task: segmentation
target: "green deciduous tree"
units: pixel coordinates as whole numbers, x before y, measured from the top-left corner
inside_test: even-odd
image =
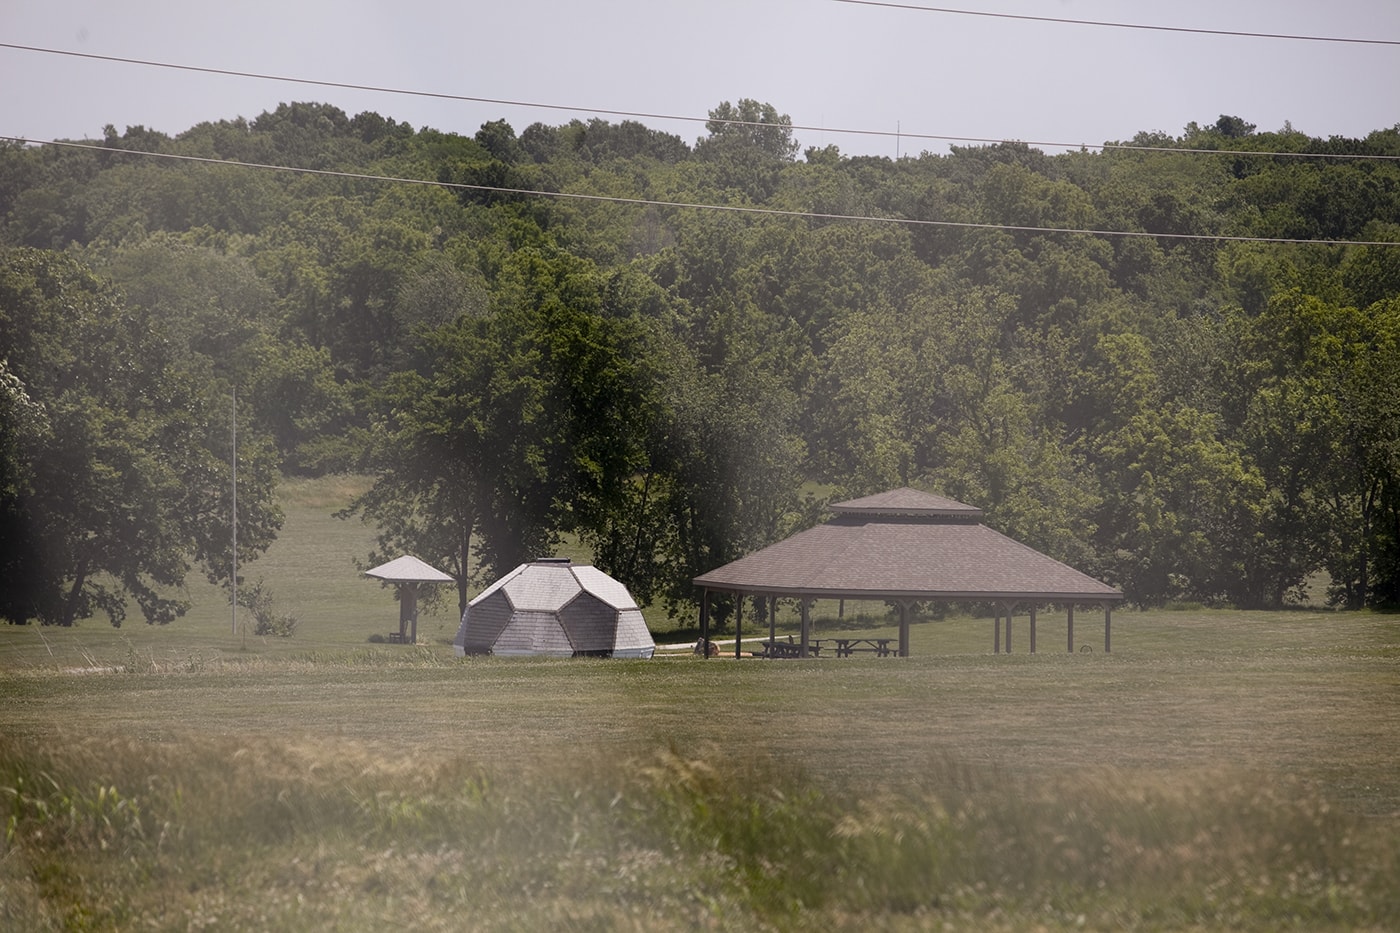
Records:
[[[763,202],[775,192],[783,168],[793,161],[801,145],[792,136],[791,118],[780,113],[770,104],[742,98],[737,106],[725,101],[710,112],[706,127],[709,135],[696,143],[695,154],[699,159],[714,166],[717,174],[716,181],[720,188],[737,190],[754,202]]]
[[[1098,544],[1111,573],[1133,601],[1154,606],[1176,598],[1257,605],[1260,598],[1250,585],[1261,501],[1265,492],[1263,479],[1232,444],[1222,438],[1219,418],[1190,408],[1143,409],[1097,440],[1093,454],[1105,480],[1103,503],[1097,512]]]
[[[799,522],[811,519],[801,508],[799,489],[805,450],[796,428],[798,409],[794,394],[772,375],[740,365],[709,371],[680,341],[671,341],[665,357],[658,401],[660,416],[649,444],[649,506],[641,533],[643,565],[635,572],[645,594],[662,601],[673,615],[694,602],[691,578],[790,534]]]
[[[787,114],[779,114],[774,105],[744,98],[736,106],[727,101],[710,111],[706,127],[710,135],[705,145],[721,145],[732,142],[757,151],[777,160],[791,161],[799,150],[799,143],[793,139],[791,119]]]
[[[602,545],[617,533],[612,524],[625,509],[628,485],[642,472],[648,402],[633,361],[638,358],[628,321],[605,314],[606,282],[591,265],[563,254],[520,251],[510,259],[497,288],[495,313],[483,316],[466,315],[427,336],[418,371],[402,373],[389,380],[376,433],[377,483],[353,508],[381,525],[379,560],[403,548],[440,563],[458,580],[462,605],[474,572],[501,573],[521,561],[549,555],[561,532],[574,532]]]
[[[194,560],[214,576],[225,575],[229,553],[229,416],[174,361],[157,325],[148,314],[129,305],[76,261],[51,253],[23,249],[7,251],[0,260],[0,359],[7,359],[6,402],[8,459],[19,468],[9,470],[6,513],[19,519],[5,529],[18,537],[3,543],[5,553],[22,553],[35,577],[25,605],[7,606],[11,619],[68,625],[101,609],[119,626],[131,598],[149,623],[168,623],[186,609],[178,589]],[[268,448],[252,436],[247,447],[239,532],[245,558],[267,548],[281,520],[270,496],[276,466]]]
[[[1255,413],[1263,413],[1273,403],[1272,419],[1257,421],[1275,426],[1268,432],[1253,431],[1260,460],[1274,467],[1272,488],[1288,493],[1296,482],[1297,513],[1320,561],[1331,577],[1334,601],[1351,608],[1397,600],[1397,490],[1400,485],[1400,395],[1395,388],[1400,363],[1400,302],[1391,299],[1363,309],[1335,304],[1294,289],[1277,295],[1255,324],[1250,385]],[[1291,432],[1296,443],[1276,449]]]
[[[0,589],[0,617],[12,621],[24,621],[37,616],[44,589],[41,562],[28,501],[35,484],[35,466],[27,452],[52,434],[44,406],[29,396],[26,386],[9,368],[8,360],[0,359],[0,543],[0,578],[6,582]]]

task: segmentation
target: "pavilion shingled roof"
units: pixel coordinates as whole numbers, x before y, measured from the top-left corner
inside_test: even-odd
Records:
[[[949,498],[906,487],[830,505],[830,510],[837,514],[890,515],[914,515],[934,517],[965,518],[981,518],[983,514],[981,509]]]
[[[1117,590],[979,523],[981,509],[908,488],[832,505],[834,519],[695,578],[695,585],[712,590],[835,598],[965,599],[972,600],[1118,601],[1123,597]]]

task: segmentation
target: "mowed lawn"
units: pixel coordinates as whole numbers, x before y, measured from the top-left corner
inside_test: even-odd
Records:
[[[948,758],[1025,775],[1111,769],[1130,782],[1135,774],[1230,769],[1312,781],[1339,805],[1376,817],[1400,812],[1400,619],[1370,614],[1116,613],[1114,652],[1067,653],[991,654],[987,619],[916,624],[910,659],[698,660],[685,653],[648,662],[454,659],[448,647],[374,646],[262,657],[182,646],[183,661],[156,650],[157,666],[149,666],[150,644],[93,659],[125,673],[83,673],[29,663],[0,672],[0,722],[11,735],[126,736],[168,744],[195,735],[274,737],[290,743],[349,743],[399,761],[452,755],[490,766],[536,760],[645,755],[670,743],[688,748],[704,743],[758,750],[800,766],[817,781],[882,784],[917,778],[931,760]],[[41,636],[60,655],[83,633],[8,629],[0,630],[0,657],[11,658]]]
[[[549,775],[552,788],[597,772],[649,768],[662,759],[758,762],[760,777],[734,777],[718,798],[743,801],[765,773],[840,801],[874,800],[971,773],[980,787],[1001,785],[1012,795],[1050,786],[1078,788],[1090,813],[1099,794],[1121,801],[1136,788],[1172,787],[1186,796],[1212,787],[1289,788],[1392,839],[1400,830],[1400,617],[1368,613],[1196,611],[1114,613],[1112,653],[1104,653],[1102,614],[1076,614],[1074,653],[1067,652],[1064,614],[1041,611],[1037,655],[1028,654],[1027,619],[1016,617],[1012,654],[993,654],[989,617],[918,621],[912,628],[912,658],[696,659],[688,651],[660,652],[653,661],[457,659],[451,653],[456,598],[419,623],[423,646],[395,646],[371,640],[397,624],[391,592],[359,577],[352,560],[371,543],[366,529],[330,518],[349,489],[322,481],[292,490],[284,539],[249,574],[263,577],[301,621],[291,639],[262,639],[232,632],[227,607],[213,588],[195,588],[192,616],[161,629],[130,620],[120,631],[93,619],[71,630],[0,627],[0,726],[10,754],[38,755],[42,749],[98,748],[75,782],[127,792],[134,764],[103,765],[101,750],[121,746],[131,756],[178,763],[182,748],[209,758],[270,747],[314,770],[347,767],[377,793],[389,793],[411,776],[464,769],[508,782],[522,775]],[[780,915],[730,906],[736,927],[801,926],[814,921],[856,929],[900,900],[812,915],[801,903]],[[874,634],[895,634],[877,606],[828,608],[817,617],[817,637],[863,624]],[[352,930],[361,927],[289,907],[267,922],[273,927],[304,919]],[[1184,912],[1181,925],[1242,922],[1237,903],[1233,913]],[[1020,908],[1009,928],[1046,922],[1038,901]],[[492,928],[527,928],[495,901]],[[521,915],[558,921],[570,900],[556,894],[554,913]],[[970,916],[985,921],[1000,909],[978,900]],[[693,915],[671,912],[666,925],[689,929]],[[222,916],[233,927],[257,925],[236,911]],[[46,916],[40,883],[33,911],[18,917]],[[916,910],[908,928],[939,927]],[[593,928],[610,928],[618,918],[604,911]],[[149,916],[136,896],[128,920]],[[1083,921],[1073,910],[1059,919],[1069,928]],[[1088,925],[1115,926],[1111,916]]]

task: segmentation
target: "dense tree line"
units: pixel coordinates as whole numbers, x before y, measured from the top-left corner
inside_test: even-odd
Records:
[[[382,557],[406,548],[451,570],[464,587],[575,536],[643,599],[686,606],[691,577],[818,519],[824,499],[914,484],[984,507],[993,526],[1117,585],[1142,605],[1187,600],[1255,607],[1283,605],[1321,571],[1338,606],[1400,603],[1400,244],[1400,146],[1400,126],[1356,140],[1261,131],[1235,116],[1102,149],[1054,155],[1009,142],[891,160],[801,145],[774,106],[746,100],[717,107],[695,144],[636,123],[486,124],[469,137],[305,102],[168,136],[133,126],[88,148],[0,147],[0,505],[5,581],[4,618],[68,623],[103,607],[119,622],[128,596],[156,623],[181,611],[172,591],[194,561],[215,577],[228,571],[218,464],[226,455],[236,385],[247,546],[255,553],[276,535],[275,474],[367,471],[378,481],[350,510],[378,524]],[[152,157],[146,152],[312,169],[302,173]],[[1352,240],[1382,245],[1300,243],[1283,240]],[[686,204],[769,211],[702,211]]]

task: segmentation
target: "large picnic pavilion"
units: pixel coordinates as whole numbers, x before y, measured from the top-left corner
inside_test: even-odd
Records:
[[[1000,654],[1004,631],[1006,652],[1011,653],[1012,615],[1021,606],[1029,612],[1029,651],[1036,652],[1036,609],[1048,604],[1064,607],[1068,615],[1068,650],[1074,651],[1074,607],[1100,606],[1104,613],[1104,651],[1111,651],[1112,607],[1123,600],[1122,592],[982,524],[982,509],[908,487],[829,505],[832,519],[693,579],[701,594],[701,642],[709,644],[711,593],[726,593],[738,597],[766,598],[771,644],[777,599],[794,598],[800,609],[800,640],[794,655],[809,657],[811,638],[810,606],[817,600],[878,600],[893,604],[899,612],[898,656],[908,657],[910,617],[915,603],[981,603],[993,606],[993,647]],[[742,608],[736,614],[736,658],[741,640]]]

